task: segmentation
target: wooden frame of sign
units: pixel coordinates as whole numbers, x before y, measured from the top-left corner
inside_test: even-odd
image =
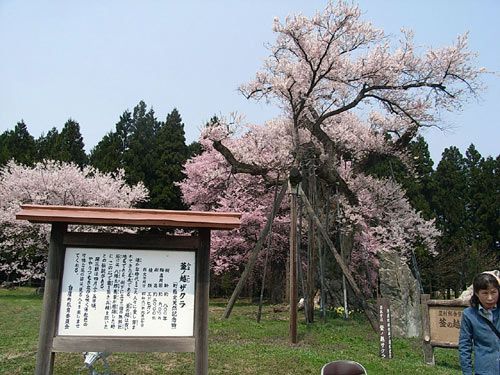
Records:
[[[210,229],[227,230],[238,228],[240,224],[240,213],[216,213],[180,211],[101,208],[91,207],[23,205],[21,211],[15,218],[36,223],[52,223],[47,267],[35,375],[52,375],[55,352],[83,352],[87,351],[118,352],[195,352],[195,370],[197,375],[204,375],[208,373],[208,318],[210,233]],[[121,249],[136,251],[181,252],[195,254],[194,306],[193,327],[184,336],[151,336],[131,336],[119,333],[111,336],[98,334],[86,335],[64,335],[60,332],[62,319],[61,310],[65,255],[67,249],[81,249],[91,251],[106,249],[109,253]],[[148,227],[195,229],[198,235],[184,236],[170,236],[155,234],[101,233],[68,232],[68,224]]]
[[[432,300],[428,294],[422,294],[421,299],[423,334],[423,344],[424,360],[427,365],[435,365],[434,351],[434,347],[451,348],[458,348],[458,341],[462,311],[470,305],[468,301],[456,299],[452,300]]]

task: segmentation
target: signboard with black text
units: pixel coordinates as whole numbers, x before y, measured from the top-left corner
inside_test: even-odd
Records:
[[[195,251],[181,251],[67,247],[64,263],[64,270],[61,288],[58,325],[58,335],[91,336],[193,336],[194,323],[195,265]]]

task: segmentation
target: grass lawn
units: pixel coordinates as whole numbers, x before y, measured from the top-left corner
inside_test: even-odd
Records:
[[[394,359],[384,360],[378,356],[378,338],[362,315],[356,315],[348,321],[330,316],[325,324],[318,322],[309,326],[299,322],[299,344],[293,345],[288,344],[288,316],[286,312],[274,313],[272,307],[265,305],[261,324],[255,322],[257,307],[243,301],[236,305],[229,321],[221,318],[226,301],[212,300],[210,304],[209,347],[209,374],[319,374],[323,364],[333,360],[342,359],[356,360],[365,366],[369,374],[400,374],[461,374],[456,350],[435,348],[436,366],[431,367],[424,364],[420,341],[416,339],[393,339]],[[19,288],[11,291],[0,289],[0,374],[33,374],[34,370],[42,299],[32,288]],[[108,358],[113,374],[194,374],[194,353],[115,353]],[[82,355],[77,353],[57,353],[54,374],[85,374]]]

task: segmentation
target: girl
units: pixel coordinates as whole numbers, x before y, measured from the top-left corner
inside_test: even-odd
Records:
[[[459,346],[460,364],[464,375],[472,375],[472,348],[474,351],[474,367],[476,375],[500,375],[500,338],[494,330],[500,331],[500,307],[498,303],[500,291],[500,287],[498,279],[494,276],[486,273],[481,273],[474,278],[473,285],[473,294],[470,301],[471,307],[466,308],[463,312],[461,322],[459,341]]]

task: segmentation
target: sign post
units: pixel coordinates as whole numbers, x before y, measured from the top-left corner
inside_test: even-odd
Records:
[[[56,329],[56,321],[58,294],[60,283],[60,278],[64,261],[64,256],[63,237],[66,232],[67,225],[59,223],[52,225],[50,237],[48,258],[43,301],[43,306],[39,334],[39,339],[36,363],[35,374],[52,374],[54,359],[54,354],[52,350],[54,337]]]
[[[195,352],[196,375],[206,375],[208,371],[208,320],[210,229],[232,229],[240,226],[240,213],[213,213],[58,206],[43,206],[25,205],[17,217],[31,222],[52,224],[46,279],[35,375],[52,375],[55,352]],[[68,224],[161,227],[196,229],[198,234],[189,236],[172,236],[149,234],[67,232]]]
[[[421,299],[423,330],[423,342],[424,360],[427,365],[435,365],[434,352],[434,347],[451,348],[458,348],[460,325],[463,310],[469,305],[468,301],[461,300],[457,299],[453,300],[431,300],[429,294],[422,294]]]
[[[389,359],[393,358],[392,345],[392,335],[391,320],[389,300],[386,298],[378,298],[377,304],[379,309],[379,330],[380,338],[379,336],[380,348],[380,357],[384,358]]]

